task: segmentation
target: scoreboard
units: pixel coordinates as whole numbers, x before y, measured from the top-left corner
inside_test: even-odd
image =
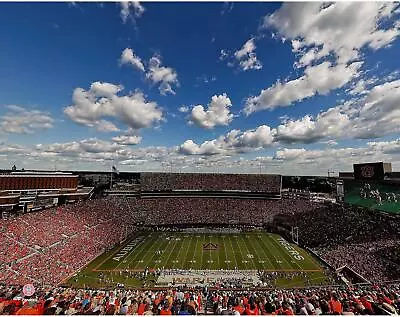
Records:
[[[384,180],[385,174],[385,173],[390,172],[391,172],[391,164],[389,164],[381,162],[377,162],[375,163],[371,163],[355,164],[353,165],[354,171],[354,179],[356,180],[369,181],[367,180],[374,181],[380,181]]]

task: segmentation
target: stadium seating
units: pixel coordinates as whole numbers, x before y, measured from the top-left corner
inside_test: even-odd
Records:
[[[235,191],[258,192],[262,192],[279,193],[281,189],[281,175],[249,174],[222,174],[178,173],[141,173],[141,191],[160,191],[183,190],[206,191]]]
[[[112,290],[70,289],[65,288],[37,287],[33,296],[25,298],[20,287],[0,286],[0,314],[19,315],[39,314],[52,315],[56,314],[67,315],[166,315],[188,315],[203,314],[236,315],[364,315],[381,315],[395,314],[400,312],[400,284],[395,284],[358,287],[349,289],[339,288],[297,289],[281,290],[277,289],[254,292],[248,291],[225,291],[201,289],[189,290],[170,289],[157,291],[116,289]]]
[[[0,249],[4,250],[0,258],[0,282],[23,284],[29,282],[49,284],[57,284],[94,258],[120,241],[133,231],[137,220],[126,205],[126,201],[109,198],[83,202],[72,205],[26,214],[19,217],[1,221]]]
[[[49,285],[55,285],[64,280],[91,260],[135,231],[138,223],[149,225],[217,224],[260,225],[270,222],[279,215],[287,215],[299,228],[299,239],[301,244],[313,249],[335,268],[345,265],[372,281],[377,283],[400,278],[398,259],[398,251],[391,256],[392,250],[397,250],[400,243],[400,218],[382,215],[372,211],[333,204],[328,204],[302,199],[263,200],[216,198],[159,198],[155,199],[109,198],[91,200],[61,207],[25,214],[15,218],[3,219],[0,224],[0,283],[21,285],[30,282]]]

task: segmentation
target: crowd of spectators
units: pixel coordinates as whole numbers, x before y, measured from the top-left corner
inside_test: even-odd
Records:
[[[21,215],[21,216],[2,220],[0,224],[0,250],[4,250],[0,257],[0,282],[20,284],[31,282],[54,285],[59,283],[104,251],[112,247],[134,231],[138,219],[133,211],[127,207],[127,202],[122,199],[106,198],[95,200],[85,201],[74,204]]]
[[[141,173],[141,191],[160,191],[183,190],[206,191],[244,191],[270,193],[279,193],[281,189],[281,175],[257,174],[238,174],[188,173]]]
[[[3,219],[0,224],[0,282],[20,284],[31,282],[54,285],[62,281],[102,252],[112,247],[136,230],[138,224],[157,226],[163,225],[212,224],[220,225],[231,224],[249,226],[261,226],[283,215],[290,220],[290,226],[297,226],[299,230],[299,240],[302,245],[312,248],[330,264],[336,268],[346,265],[366,278],[375,282],[400,278],[400,271],[398,263],[400,239],[400,218],[387,216],[376,212],[334,204],[317,202],[299,198],[295,199],[268,200],[221,198],[151,198],[141,199],[120,197],[116,198],[110,197],[79,202],[69,205],[21,215],[15,218]],[[392,251],[398,251],[391,255]]]
[[[233,198],[178,198],[149,198],[137,200],[136,204],[138,209],[146,216],[144,220],[145,224],[149,225],[186,224],[232,224],[253,225],[260,226],[271,221],[275,215],[285,213],[290,214],[299,210],[316,210],[320,204],[311,201],[302,199],[292,200],[287,199],[279,200],[234,199]],[[168,216],[173,214],[173,218]]]
[[[295,212],[291,225],[299,227],[299,241],[304,245],[313,249],[329,263],[336,268],[346,265],[366,278],[373,281],[391,280],[400,278],[400,265],[394,261],[394,257],[388,256],[395,247],[400,245],[400,217],[387,215],[371,210],[354,207],[346,207],[335,204],[324,204],[314,210],[300,209]]]
[[[199,314],[242,315],[358,315],[376,315],[400,313],[400,284],[391,284],[389,285],[377,285],[349,288],[336,288],[276,289],[253,291],[246,290],[238,291],[216,290],[204,288],[198,288],[190,290],[173,289],[154,291],[133,290],[125,289],[103,290],[61,288],[57,287],[38,287],[33,295],[29,297],[24,296],[21,287],[0,286],[0,314],[19,315],[32,315],[36,314],[57,315],[160,315],[194,315]]]

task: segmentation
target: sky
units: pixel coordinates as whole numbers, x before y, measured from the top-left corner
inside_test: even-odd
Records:
[[[237,2],[189,3],[147,2],[99,3],[5,3],[0,4],[0,168],[51,169],[97,170],[109,171],[114,164],[121,171],[140,171],[274,173],[286,175],[327,175],[328,172],[351,171],[354,163],[382,161],[391,162],[394,170],[400,171],[400,4],[393,2],[271,2],[241,3]]]

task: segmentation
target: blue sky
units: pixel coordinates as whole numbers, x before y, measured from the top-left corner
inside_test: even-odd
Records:
[[[352,163],[367,161],[391,161],[395,169],[400,169],[400,57],[400,7],[394,3],[277,3],[161,3],[149,2],[101,3],[79,3],[0,3],[0,166],[7,169],[12,163],[24,168],[67,168],[108,170],[115,163],[122,171],[165,170],[169,164],[177,171],[270,172],[288,174],[325,174],[327,170],[351,170]]]

